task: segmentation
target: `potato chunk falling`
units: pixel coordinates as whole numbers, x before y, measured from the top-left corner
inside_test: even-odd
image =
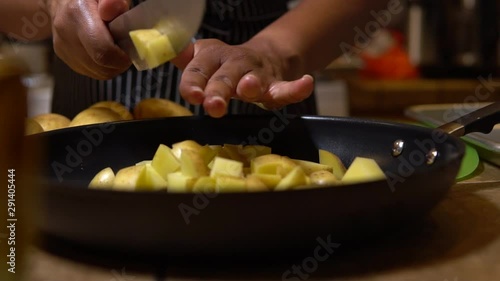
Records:
[[[129,32],[129,34],[139,56],[140,60],[145,60],[149,68],[154,68],[176,57],[176,53],[168,37],[159,32],[157,29],[140,29]]]

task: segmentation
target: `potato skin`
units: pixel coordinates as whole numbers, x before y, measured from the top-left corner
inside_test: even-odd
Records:
[[[142,100],[139,104],[137,104],[133,111],[135,119],[161,118],[165,117],[188,116],[192,116],[193,114],[190,110],[174,102],[165,99],[151,98]]]
[[[95,107],[93,108],[89,108],[81,112],[76,116],[73,119],[70,124],[70,127],[77,126],[109,122],[119,121],[123,120],[119,114],[108,108]]]
[[[36,121],[31,118],[27,118],[25,121],[25,135],[30,135],[44,132],[44,131],[41,125]]]
[[[71,121],[70,119],[62,115],[54,113],[46,113],[48,114],[43,114],[33,117],[33,121],[34,120],[40,124],[44,131],[48,131],[60,129],[68,127]]]
[[[123,120],[134,120],[133,116],[127,107],[126,107],[120,103],[115,101],[101,101],[89,107],[92,108],[97,107],[108,108],[114,111],[120,115]]]

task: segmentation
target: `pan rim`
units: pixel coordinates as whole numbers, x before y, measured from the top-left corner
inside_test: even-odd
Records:
[[[431,128],[410,124],[374,119],[353,117],[335,116],[301,115],[297,115],[297,119],[308,121],[348,122],[353,123],[394,128],[399,130],[404,129],[426,134],[430,134],[437,128]],[[73,131],[78,132],[84,129],[90,130],[105,125],[125,126],[129,124],[137,124],[144,123],[161,122],[165,120],[196,120],[217,119],[206,116],[182,116],[178,117],[172,117],[156,118],[136,120],[127,120],[85,125],[71,127],[25,136],[27,139],[47,138],[51,136],[67,133]],[[92,189],[82,185],[66,184],[58,182],[54,179],[50,180],[42,176],[44,180],[40,183],[44,188],[72,190],[70,192],[81,192],[106,195],[109,194],[133,194],[137,196],[149,196],[152,194],[160,194],[170,196],[183,196],[188,195],[192,196],[198,193],[193,192],[185,193],[171,193],[164,191],[147,191],[141,190],[135,191],[96,189]],[[304,189],[296,189],[280,191],[237,192],[231,192],[217,193],[218,196],[241,194],[282,193],[286,194],[291,192],[295,193],[302,192],[320,192],[321,190],[333,188],[364,188],[368,184],[378,185],[388,180],[378,180],[374,181],[346,184],[335,186],[324,186],[312,187]],[[465,152],[465,143],[459,138],[446,133],[447,137],[446,142],[454,146],[456,150],[457,158],[462,159]],[[250,115],[242,114],[238,115],[226,116],[220,119],[268,118],[274,115]],[[410,177],[422,176],[423,172],[418,172]],[[450,164],[445,162],[443,165]]]

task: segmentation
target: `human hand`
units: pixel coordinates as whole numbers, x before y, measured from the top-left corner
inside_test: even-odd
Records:
[[[276,109],[286,105],[299,102],[311,95],[314,87],[313,78],[309,75],[301,76],[275,52],[270,49],[261,48],[262,44],[255,45],[254,41],[236,46],[231,46],[214,39],[198,40],[194,45],[190,46],[177,58],[172,62],[184,70],[179,87],[182,97],[192,104],[202,104],[206,112],[213,117],[223,117],[227,112],[227,108],[230,98],[236,98],[248,102],[260,102],[268,109]]]
[[[129,4],[127,0],[46,0],[46,5],[52,19],[52,31],[54,50],[58,57],[74,70],[79,73],[96,79],[103,80],[112,78],[122,73],[130,67],[131,63],[129,57],[115,43],[105,23],[111,20],[128,10]]]

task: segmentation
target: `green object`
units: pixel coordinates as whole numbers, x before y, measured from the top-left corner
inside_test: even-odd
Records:
[[[465,153],[458,173],[457,178],[456,176],[457,181],[463,180],[465,179],[472,174],[476,170],[479,165],[480,162],[478,154],[476,150],[472,147],[468,145],[466,145]]]

